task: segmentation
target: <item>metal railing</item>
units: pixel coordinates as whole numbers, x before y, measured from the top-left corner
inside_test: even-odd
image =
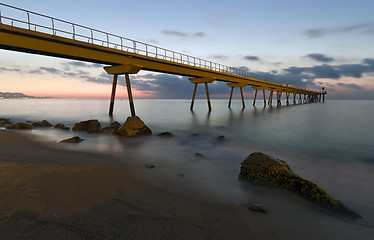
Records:
[[[86,42],[92,44],[99,45],[124,51],[138,54],[146,56],[201,68],[233,75],[248,78],[274,83],[286,86],[287,84],[268,77],[249,72],[192,56],[177,52],[153,45],[134,40],[99,30],[66,21],[16,7],[1,3],[0,6],[13,10],[15,16],[6,16],[0,7],[0,24],[5,24],[39,32],[50,34],[56,36],[70,38],[74,40]],[[20,13],[23,13],[23,20]],[[37,22],[38,18],[42,23]],[[306,90],[305,88],[298,88]]]

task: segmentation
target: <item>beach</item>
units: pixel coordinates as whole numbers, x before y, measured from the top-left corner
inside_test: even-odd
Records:
[[[144,172],[153,170],[134,164],[125,164],[116,155],[81,152],[65,150],[63,143],[39,141],[31,135],[13,131],[0,130],[0,239],[300,239],[303,235],[305,239],[325,239],[338,237],[340,239],[368,239],[373,229],[331,216],[294,196],[289,199],[278,201],[281,215],[279,220],[279,210],[267,214],[249,211],[246,206],[225,200],[214,201],[203,196],[199,200],[199,194],[185,186],[177,179],[172,189],[167,183],[164,188],[160,182],[152,184],[152,176],[145,177]],[[327,218],[326,222],[333,221],[331,225],[326,225],[319,220]],[[303,225],[297,217],[304,218]],[[311,215],[309,220],[303,214]],[[349,225],[350,231],[343,231]],[[292,218],[285,213],[291,212]]]
[[[268,226],[261,224],[261,217],[248,211],[240,206],[207,203],[178,196],[172,193],[159,189],[135,174],[133,167],[121,164],[109,155],[72,152],[60,149],[56,146],[46,146],[18,133],[6,131],[0,131],[0,184],[1,188],[0,195],[0,239],[278,239],[278,237]]]

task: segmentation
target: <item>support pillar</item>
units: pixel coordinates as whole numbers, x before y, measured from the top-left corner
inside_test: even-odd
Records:
[[[109,111],[109,115],[112,116],[113,116],[114,103],[115,99],[116,88],[117,84],[118,74],[114,74],[113,79],[112,91],[111,96],[110,106]]]
[[[211,105],[210,100],[208,87],[208,83],[206,81],[205,83],[206,92],[208,107],[210,113],[211,109]]]
[[[245,104],[244,99],[242,87],[240,87],[241,96],[242,100],[242,104],[244,110],[245,107]]]
[[[273,91],[270,91],[268,103],[269,106],[273,106],[272,105]]]
[[[263,89],[263,93],[264,103],[264,109],[266,106],[266,98],[265,89]]]
[[[286,101],[286,105],[289,105],[289,97],[290,93],[286,92],[286,96],[287,100]]]
[[[293,98],[294,96],[293,101],[294,106],[296,103],[296,93],[293,93]]]
[[[190,108],[191,112],[193,110],[194,102],[196,94],[197,88],[198,83],[195,83],[193,95]]]
[[[253,103],[253,106],[255,106],[256,98],[257,98],[257,94],[258,90],[256,88],[255,95]]]
[[[196,94],[197,86],[200,83],[205,83],[206,94],[207,98],[208,108],[210,112],[211,110],[211,105],[210,100],[208,87],[208,83],[212,83],[214,80],[213,78],[207,77],[202,77],[200,78],[189,78],[190,82],[195,84],[194,89],[191,105],[190,109],[191,111],[193,110],[194,102]]]
[[[132,93],[130,81],[129,75],[127,72],[125,75],[126,80],[126,84],[128,93],[129,105],[130,103],[131,116],[134,117],[136,116],[135,112],[135,108],[134,106]]]
[[[231,106],[232,97],[233,93],[234,87],[231,87],[231,91],[229,101],[228,108],[232,107]]]
[[[131,114],[132,117],[136,116],[131,87],[130,81],[129,74],[136,74],[141,70],[143,66],[142,65],[132,64],[123,64],[125,65],[120,65],[110,66],[104,67],[104,70],[109,74],[114,74],[112,91],[110,107],[109,111],[109,115],[112,116],[113,112],[114,105],[114,101],[116,88],[118,75],[125,74],[126,83],[127,89],[130,108]]]

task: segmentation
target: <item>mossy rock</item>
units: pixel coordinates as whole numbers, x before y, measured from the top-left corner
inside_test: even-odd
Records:
[[[52,123],[51,125],[47,120],[43,120],[43,121],[36,122],[31,125],[34,127],[52,127]]]
[[[72,129],[74,131],[86,131],[89,133],[101,133],[101,131],[102,131],[100,122],[97,120],[86,120],[88,121],[83,121],[79,123],[76,123]]]
[[[266,185],[286,189],[292,191],[313,202],[334,212],[347,217],[355,219],[360,218],[358,214],[330,196],[322,189],[312,182],[301,177],[293,173],[293,171],[285,161],[277,159],[259,152],[256,152],[249,155],[241,164],[241,170],[239,176],[240,179],[247,180],[253,183]]]
[[[12,123],[9,119],[5,118],[0,118],[0,126],[9,125],[7,124],[12,124]]]
[[[139,117],[135,116],[136,117],[128,117],[125,123],[118,129],[117,133],[120,135],[130,137],[139,136],[152,135],[152,132]]]
[[[59,123],[55,125],[54,128],[58,128],[64,130],[70,130],[70,128],[61,123]]]
[[[28,124],[20,122],[20,123],[13,124],[5,127],[7,128],[5,129],[9,129],[24,130],[31,130],[32,128],[32,126]]]

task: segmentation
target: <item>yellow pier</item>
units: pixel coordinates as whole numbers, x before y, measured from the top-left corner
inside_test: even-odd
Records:
[[[135,116],[135,110],[132,98],[129,74],[135,74],[143,70],[186,76],[190,77],[190,81],[195,84],[191,106],[193,108],[197,85],[201,82],[205,84],[209,110],[211,110],[208,87],[208,83],[215,81],[227,82],[231,90],[229,105],[230,106],[234,87],[240,87],[243,106],[245,108],[242,88],[248,85],[255,89],[256,93],[253,105],[255,105],[258,90],[263,90],[264,103],[266,107],[265,89],[270,92],[268,105],[271,105],[273,92],[277,91],[277,104],[280,103],[281,94],[285,92],[288,100],[289,94],[294,93],[294,104],[296,94],[304,95],[304,102],[315,102],[324,100],[325,90],[318,91],[275,82],[271,79],[213,62],[126,38],[98,30],[40,14],[0,3],[0,48],[3,49],[83,61],[108,65],[104,69],[109,74],[113,74],[113,84],[110,107],[110,115],[113,111],[115,94],[118,75],[125,74],[132,116]],[[6,9],[21,12],[16,17],[8,16]],[[44,18],[43,24],[33,20]],[[65,26],[63,29],[57,28],[57,24]]]

